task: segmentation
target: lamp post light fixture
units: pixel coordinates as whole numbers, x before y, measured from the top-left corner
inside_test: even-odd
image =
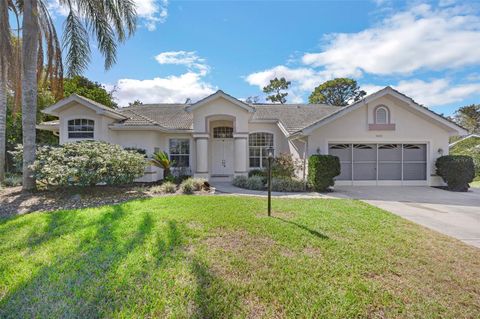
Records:
[[[268,163],[268,182],[267,186],[268,192],[268,215],[270,218],[271,214],[271,189],[272,183],[271,185],[272,173],[272,164],[274,157],[274,150],[273,148],[269,148],[267,149]]]

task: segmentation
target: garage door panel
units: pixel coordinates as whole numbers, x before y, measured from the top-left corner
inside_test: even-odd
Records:
[[[329,154],[332,155],[339,157],[340,161],[349,162],[351,161],[352,152],[351,151],[351,145],[349,144],[333,144],[329,146]]]
[[[354,163],[354,176],[353,180],[376,180],[376,163]]]
[[[339,157],[341,167],[341,171],[340,175],[335,178],[335,180],[352,180],[352,162],[351,164],[352,151],[351,144],[329,144],[329,154]]]
[[[367,161],[376,161],[376,145],[374,144],[354,144],[353,147],[353,160],[354,162]]]
[[[426,167],[425,163],[404,163],[403,168],[403,174],[404,180],[425,180],[426,178]]]
[[[379,180],[401,180],[402,174],[402,167],[400,162],[396,163],[379,163],[379,167],[378,168],[379,172],[378,177]]]
[[[340,163],[341,167],[341,173],[334,179],[339,180],[351,180],[352,178],[352,168],[351,163],[342,162]]]
[[[427,178],[426,164],[427,154],[426,155],[427,148],[426,144],[372,144],[368,143],[362,144],[346,143],[348,144],[329,144],[329,154],[334,155],[339,157],[341,165],[341,173],[335,180],[372,181],[378,180],[381,181],[425,181]]]
[[[380,162],[383,161],[401,161],[402,156],[401,151],[402,153],[401,145],[399,144],[382,144],[378,146],[378,158]]]
[[[403,147],[403,155],[404,161],[426,161],[426,145],[424,144],[404,144]]]

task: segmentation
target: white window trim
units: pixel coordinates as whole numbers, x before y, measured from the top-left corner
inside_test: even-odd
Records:
[[[192,166],[192,150],[191,139],[187,137],[172,137],[168,139],[168,154],[170,161],[172,155],[175,156],[187,156],[188,154],[188,163],[189,165],[185,167],[187,168],[191,168]],[[188,141],[189,149],[189,153],[187,154],[171,154],[171,141],[173,140],[186,140]],[[179,167],[173,167],[172,165],[172,169],[175,169]]]
[[[389,119],[390,119],[389,109],[386,107],[384,106],[380,106],[375,109],[375,112],[374,117],[375,115],[374,122],[376,124],[388,124],[390,123]],[[385,122],[379,122],[378,119],[378,113],[381,109],[382,110],[385,112]]]
[[[247,143],[248,149],[248,168],[251,169],[261,169],[266,168],[266,165],[263,165],[263,157],[261,156],[263,147],[264,148],[269,148],[269,146],[250,146],[250,136],[254,134],[270,134],[272,137],[272,144],[271,149],[272,147],[275,151],[275,135],[273,132],[265,131],[256,131],[248,133],[248,137]],[[259,157],[255,156],[255,158],[259,158],[260,160],[260,166],[250,166],[250,157],[251,159],[250,153],[250,149],[253,148],[260,149],[260,155]]]
[[[94,140],[96,133],[95,135],[96,120],[91,118],[85,117],[71,117],[73,118],[68,118],[66,121],[66,138],[69,140],[81,141],[84,140]],[[91,131],[70,131],[69,128],[69,123],[70,121],[74,121],[77,120],[81,120],[92,121],[93,123],[93,130]],[[92,137],[70,137],[70,133],[92,133]]]

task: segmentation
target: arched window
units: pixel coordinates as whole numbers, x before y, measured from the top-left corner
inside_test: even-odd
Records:
[[[263,168],[267,166],[268,149],[274,147],[274,139],[273,134],[264,132],[257,133],[253,133],[249,134],[249,168]]]
[[[380,106],[375,109],[375,124],[388,124],[389,122],[389,109],[384,106]]]
[[[68,138],[71,139],[93,139],[94,137],[94,121],[89,119],[74,119],[68,121]]]

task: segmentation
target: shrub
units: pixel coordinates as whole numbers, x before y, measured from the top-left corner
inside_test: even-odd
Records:
[[[193,179],[191,178],[184,180],[180,185],[180,189],[182,193],[187,194],[193,194],[193,193],[195,190],[195,184]]]
[[[449,190],[456,191],[468,191],[469,183],[472,182],[475,177],[475,169],[473,160],[470,156],[460,155],[448,155],[439,157],[436,161],[437,174],[442,177],[443,181],[447,183]]]
[[[241,188],[246,188],[247,186],[247,182],[248,178],[245,176],[235,176],[232,183],[235,186]]]
[[[340,175],[340,162],[338,157],[331,155],[317,155],[319,154],[310,156],[308,163],[308,186],[314,190],[319,192],[326,191],[329,187],[334,185],[334,177]]]
[[[194,190],[196,191],[200,191],[206,188],[206,184],[207,180],[202,178],[192,178],[192,182],[194,186]]]
[[[276,178],[272,178],[272,189],[273,191],[284,192],[300,192],[305,190],[305,185],[303,181],[295,178],[279,177],[274,177]]]
[[[134,147],[125,147],[124,150],[134,152],[141,154],[144,158],[147,158],[147,154],[145,149]]]
[[[164,182],[160,187],[161,192],[164,193],[175,193],[177,189],[177,187],[175,183],[169,182]]]
[[[299,165],[297,161],[293,158],[292,154],[283,153],[274,159],[272,166],[272,177],[288,177],[290,178],[295,176],[295,172],[299,169]]]
[[[89,141],[82,141],[84,142],[70,143],[59,146],[43,146],[38,148],[36,154],[36,159],[32,166],[33,173],[38,182],[48,186],[91,186],[99,184],[115,185],[131,183],[137,178],[144,174],[144,168],[146,163],[142,155],[136,152],[126,151],[119,146],[103,142]]]
[[[12,187],[21,186],[22,184],[22,175],[16,174],[6,174],[5,178],[3,182],[3,185],[7,187]]]
[[[259,169],[253,169],[248,172],[248,177],[257,176],[266,177],[267,174],[265,170]]]
[[[449,155],[463,155],[472,156],[475,167],[475,174],[477,179],[480,178],[480,137],[473,136],[460,141],[450,148]]]
[[[172,181],[173,177],[171,175],[171,168],[173,164],[173,163],[170,159],[167,153],[163,151],[158,151],[152,155],[151,164],[155,166],[163,169],[163,174],[165,182],[166,181]]]
[[[264,179],[260,176],[251,176],[253,177],[249,177],[246,182],[246,187],[247,189],[256,190],[264,190],[265,188],[265,184]]]

